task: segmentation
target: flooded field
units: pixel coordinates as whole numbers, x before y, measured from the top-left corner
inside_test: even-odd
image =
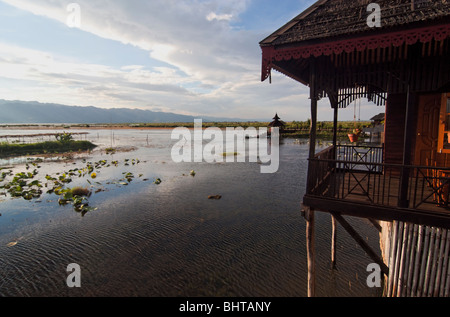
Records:
[[[29,157],[0,161],[0,173],[5,172],[3,185],[12,180],[17,173],[31,174],[43,193],[29,199],[11,198],[6,189],[0,189],[0,296],[223,296],[306,297],[306,265],[305,222],[301,214],[301,198],[305,192],[308,144],[285,138],[280,146],[280,165],[277,174],[261,174],[259,163],[173,163],[170,151],[177,140],[171,140],[171,130],[78,130],[80,137],[99,145],[91,154],[76,155],[63,159],[56,157],[37,160]],[[328,214],[317,213],[317,295],[322,296],[378,296],[381,290],[368,288],[366,267],[372,261],[340,227],[338,232],[337,257],[337,270],[330,270],[331,219]],[[75,187],[88,188],[92,194],[83,201],[84,210],[77,210],[72,201],[62,205],[58,192]],[[376,250],[378,233],[367,221],[348,219]],[[68,288],[66,266],[75,262],[81,267],[81,288]],[[24,134],[24,131],[0,130],[4,134]],[[104,150],[110,147],[117,148],[112,153]],[[207,199],[219,194],[222,199]],[[53,186],[61,180],[62,186]],[[40,131],[25,131],[32,134]]]

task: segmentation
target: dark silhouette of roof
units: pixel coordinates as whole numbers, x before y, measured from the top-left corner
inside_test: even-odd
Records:
[[[279,118],[278,114],[277,113],[273,119],[273,120],[269,125],[269,127],[282,127],[286,125],[286,123]]]
[[[342,36],[348,37],[354,34],[383,32],[387,30],[393,30],[442,22],[449,19],[450,15],[450,0],[382,0],[372,1],[380,6],[381,12],[381,28],[372,28],[368,26],[367,19],[372,12],[366,10],[371,1],[339,0],[319,0],[292,20],[259,43],[263,46],[266,45],[286,45],[315,40],[323,40],[327,38],[336,38]]]

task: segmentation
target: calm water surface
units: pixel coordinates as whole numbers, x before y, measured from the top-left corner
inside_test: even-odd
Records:
[[[117,165],[104,166],[95,170],[98,178],[76,177],[66,186],[90,186],[93,193],[89,199],[89,205],[98,208],[82,216],[70,206],[59,206],[56,194],[45,194],[35,200],[12,199],[0,194],[0,296],[221,296],[306,297],[306,263],[305,222],[301,215],[301,199],[305,191],[308,145],[294,140],[284,140],[280,147],[280,168],[276,174],[261,174],[259,163],[173,163],[170,152],[175,141],[170,139],[171,130],[85,130],[90,134],[77,138],[88,139],[99,145],[91,154],[62,161],[55,160],[38,163],[38,179],[45,180],[45,175],[59,175],[72,169],[85,167],[87,162],[118,161]],[[331,217],[323,213],[317,213],[317,292],[319,296],[377,296],[380,292],[366,287],[366,267],[372,261],[341,228],[338,233],[337,270],[330,270]],[[375,250],[379,250],[377,231],[365,220],[348,219]],[[81,288],[68,288],[66,266],[75,262],[81,266]],[[0,167],[12,169],[14,173],[26,171],[27,158],[19,160],[2,160]],[[112,154],[106,154],[104,149],[110,146],[126,149]],[[132,173],[135,178],[125,186],[123,179],[125,173]],[[0,130],[2,134],[22,134],[24,131]],[[222,195],[221,200],[209,200],[208,195]],[[158,185],[153,182],[158,177],[162,182]],[[191,169],[196,172],[194,177],[189,175]],[[27,131],[27,133],[38,133],[43,131]]]

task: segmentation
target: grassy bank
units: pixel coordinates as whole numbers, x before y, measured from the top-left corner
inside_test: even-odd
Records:
[[[6,124],[0,125],[0,128],[4,128],[15,129],[19,128],[24,129],[26,128],[31,129],[90,129],[109,129],[132,128],[172,128],[181,127],[194,128],[194,122],[175,122],[173,123],[135,123],[107,124],[72,124],[68,125],[54,124],[36,124],[22,125]],[[214,127],[222,128],[231,127],[241,127],[245,128],[252,127],[267,127],[270,122],[259,122],[255,121],[237,122],[204,122],[202,124],[203,128]],[[338,130],[346,131],[354,129],[355,125],[361,127],[369,126],[372,122],[368,121],[355,122],[351,121],[342,121],[338,123]],[[310,124],[310,120],[305,121],[292,121],[286,122],[286,129],[292,129],[302,131],[309,131]],[[328,121],[317,122],[318,131],[332,131],[334,122]]]
[[[56,141],[49,141],[37,143],[22,144],[12,143],[0,143],[0,157],[7,157],[27,155],[49,154],[58,153],[65,153],[70,152],[85,151],[94,149],[97,146],[88,141],[75,141],[71,140],[66,142]]]

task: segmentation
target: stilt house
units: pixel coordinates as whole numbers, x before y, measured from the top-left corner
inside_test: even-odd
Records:
[[[392,0],[320,0],[262,41],[262,82],[271,77],[271,72],[275,70],[309,87],[311,119],[309,166],[306,191],[303,202],[307,226],[308,276],[308,290],[310,297],[315,295],[314,280],[314,211],[327,212],[350,233],[375,261],[380,264],[386,277],[385,296],[448,296],[450,283],[449,242],[450,215],[449,202],[450,172],[450,1]],[[337,142],[337,127],[339,111],[361,97],[373,102],[373,107],[385,106],[385,138],[383,146],[363,147],[356,145],[342,145]],[[317,101],[327,97],[334,112],[334,132],[333,145],[319,154],[316,150]],[[382,237],[382,258],[369,248],[345,219],[345,215],[371,219]]]

